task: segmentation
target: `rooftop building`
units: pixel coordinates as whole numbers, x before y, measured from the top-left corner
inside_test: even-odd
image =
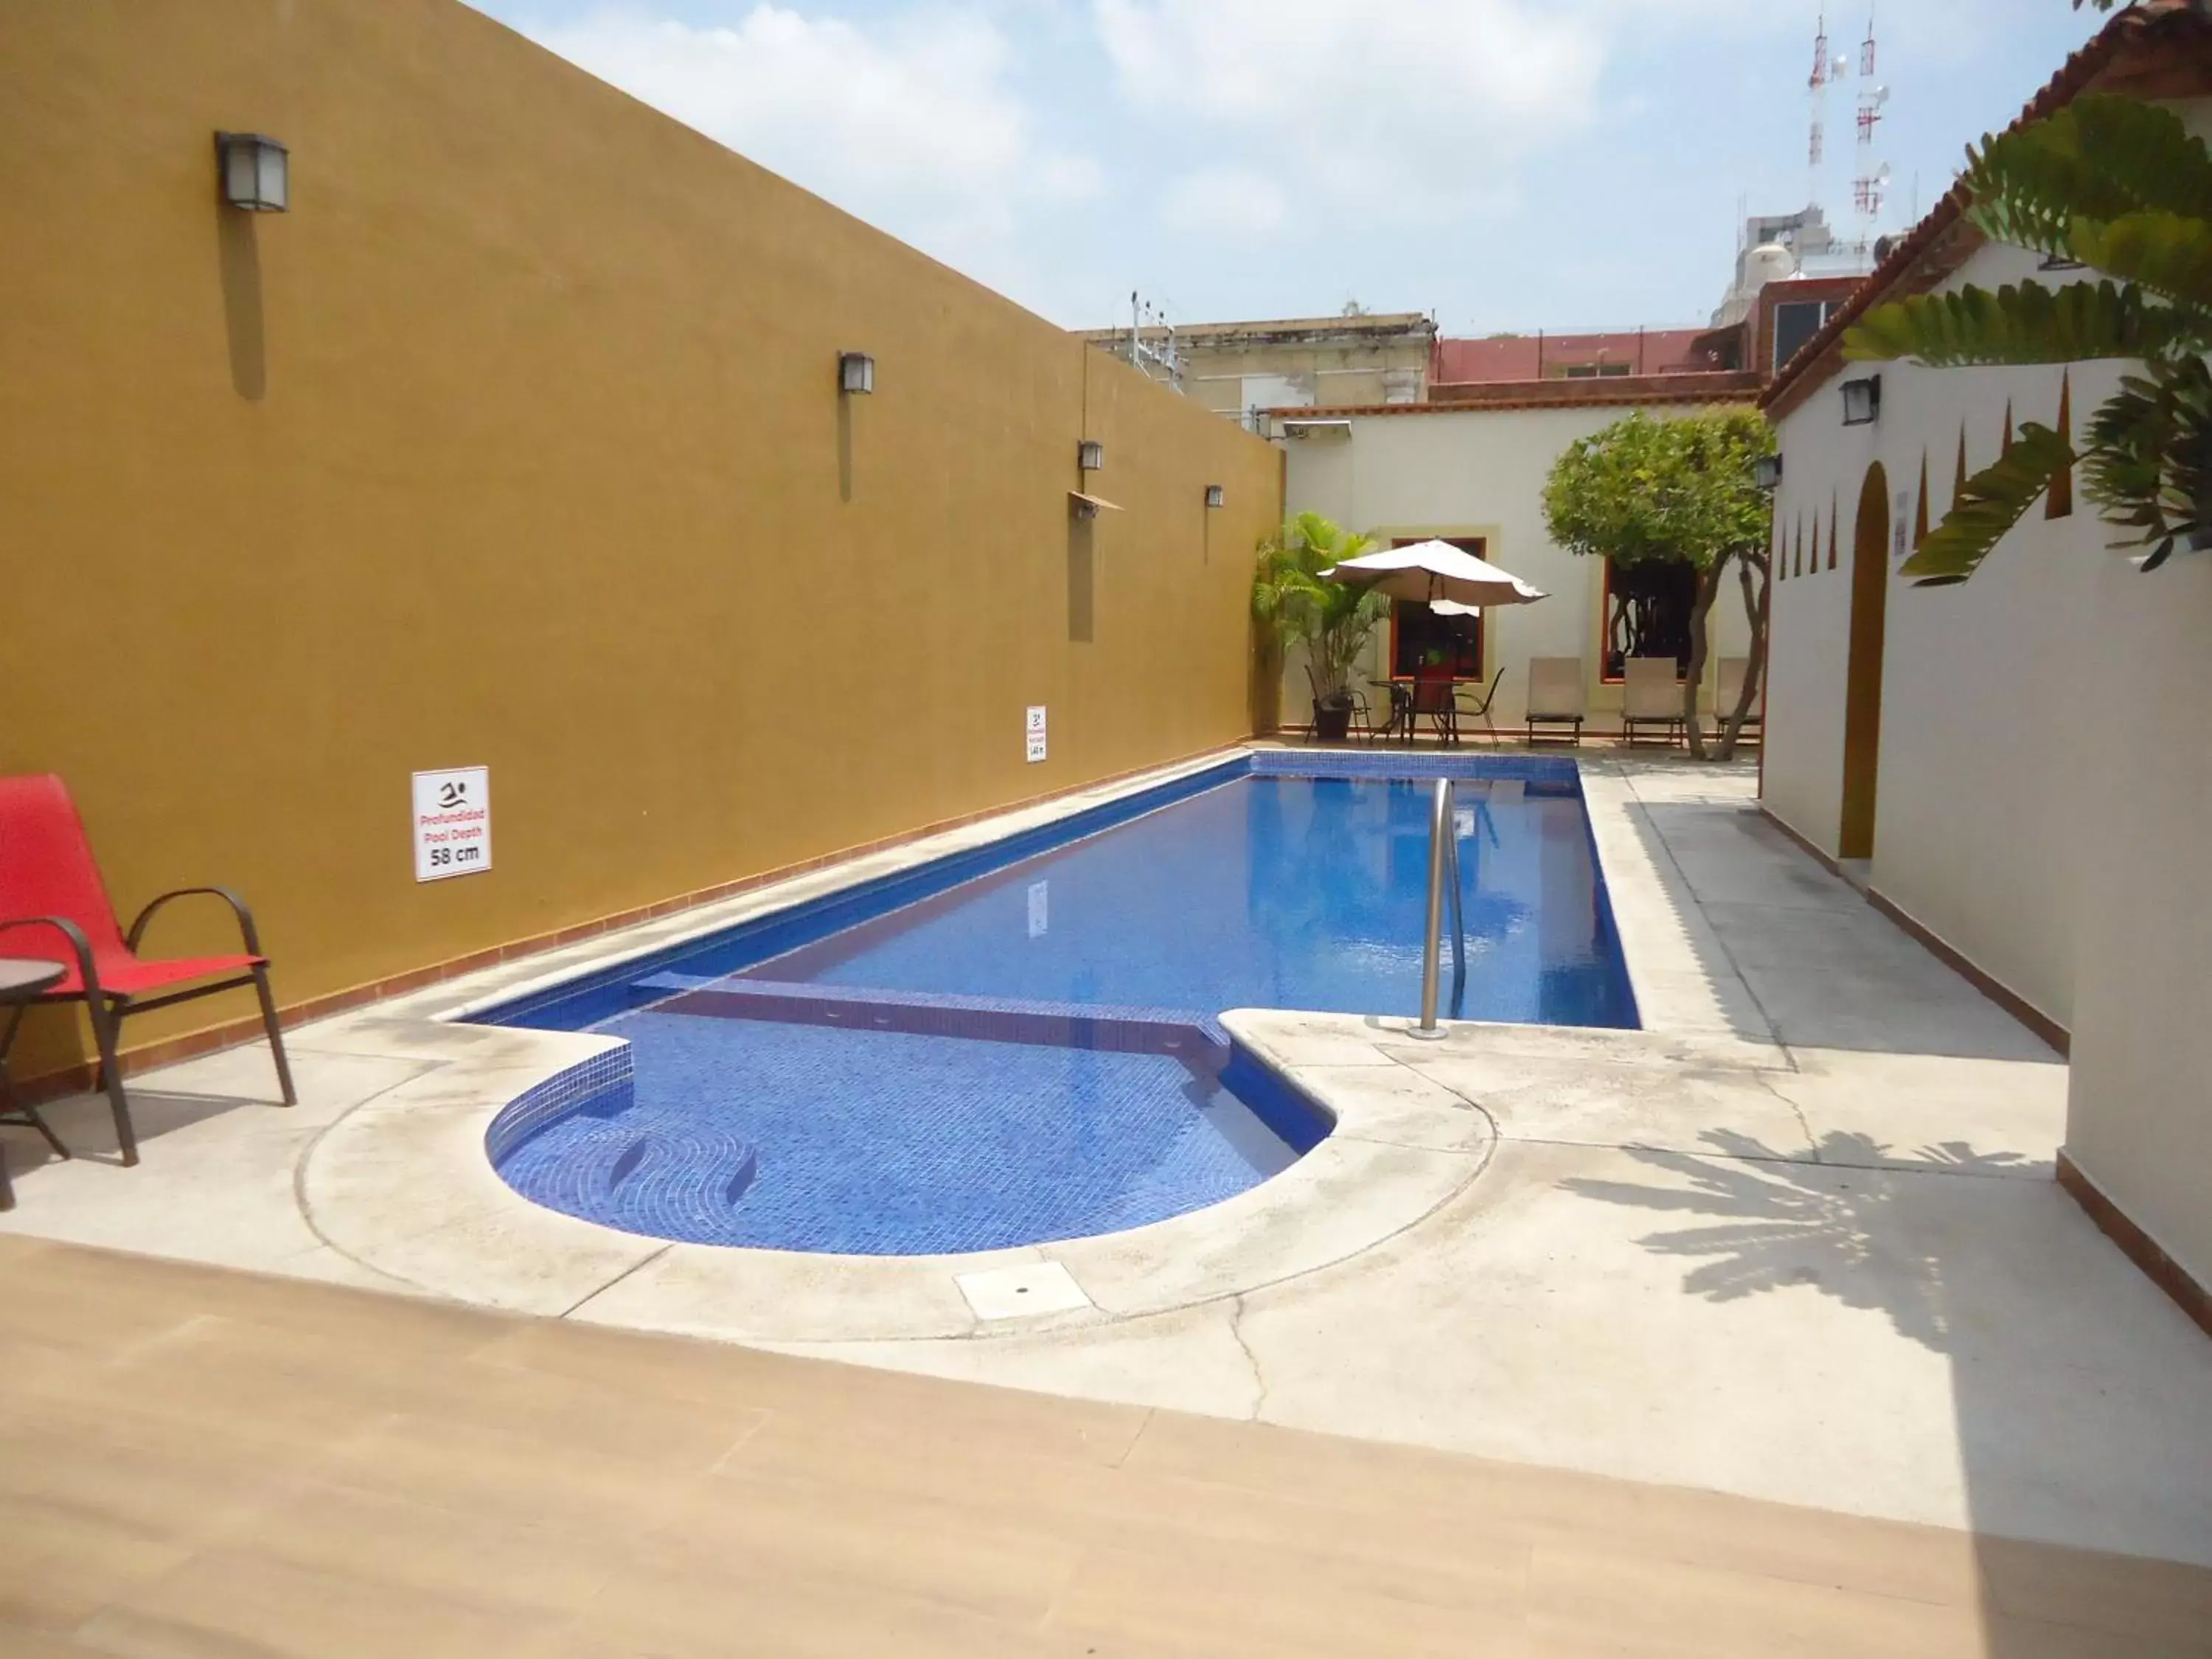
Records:
[[[1490,383],[1560,379],[1613,377],[1710,370],[1728,366],[1714,360],[1703,343],[1705,331],[1695,328],[1636,328],[1613,331],[1501,333],[1477,338],[1438,339],[1431,372],[1431,383]]]
[[[1133,319],[1130,325],[1085,331],[1081,337],[1093,345],[1171,381],[1200,405],[1257,429],[1259,411],[1275,407],[1419,403],[1425,396],[1437,334],[1435,319],[1422,313],[1366,313],[1351,310],[1339,316],[1175,325]]]

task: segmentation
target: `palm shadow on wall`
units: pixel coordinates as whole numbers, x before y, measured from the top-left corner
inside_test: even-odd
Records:
[[[1636,1242],[1646,1250],[1695,1262],[1685,1276],[1684,1291],[1717,1303],[1774,1291],[1808,1285],[1853,1308],[1885,1314],[1899,1334],[1938,1353],[1949,1352],[1951,1331],[1944,1301],[1943,1262],[1913,1243],[1920,1224],[1900,1213],[1901,1175],[1932,1173],[1986,1176],[2017,1173],[2027,1161],[2010,1152],[1984,1153],[1957,1141],[1922,1148],[1908,1157],[1861,1133],[1831,1132],[1816,1145],[1817,1162],[1797,1161],[1746,1134],[1713,1130],[1702,1135],[1711,1156],[1653,1149],[1628,1149],[1630,1157],[1675,1179],[1675,1183],[1648,1185],[1574,1176],[1561,1184],[1581,1197],[1702,1219],[1702,1223],[1645,1235]]]

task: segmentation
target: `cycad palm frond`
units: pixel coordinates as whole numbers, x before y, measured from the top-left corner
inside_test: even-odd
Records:
[[[2212,155],[2172,111],[2135,99],[2104,94],[2085,96],[2042,121],[1985,139],[1971,155],[1962,179],[1972,200],[1967,216],[1991,238],[2049,255],[2081,258],[2071,242],[2076,222],[2108,222],[2142,212],[2212,217]]]
[[[2070,444],[2052,428],[2032,422],[2025,425],[2007,455],[1967,480],[1942,523],[1900,567],[1901,574],[1923,586],[1962,583],[2076,459]]]
[[[2212,545],[2212,379],[2202,356],[2212,344],[2212,153],[2170,107],[2108,94],[2082,97],[2048,118],[1983,142],[1966,172],[1969,219],[1990,237],[2094,268],[2101,277],[2051,289],[2035,283],[1919,296],[1875,307],[1845,337],[1846,354],[1857,358],[1906,359],[1936,367],[2133,359],[2145,367],[2092,417],[2080,458],[2087,493],[2108,523],[2129,533],[2120,545],[2148,550],[2142,568],[2154,570],[2180,545]],[[2032,424],[2005,458],[1969,482],[1942,526],[1903,568],[1907,577],[1929,584],[1965,580],[2075,457],[2064,438]],[[2194,0],[2209,15],[2212,0]]]
[[[2101,503],[2106,521],[2132,532],[2129,544],[2148,549],[2142,568],[2154,570],[2181,544],[2200,546],[2212,538],[2212,369],[2198,356],[2177,364],[2155,364],[2147,374],[2124,378],[2120,392],[2099,410],[2089,425],[2083,473],[2088,492]]]
[[[2068,234],[2075,258],[2202,316],[2212,312],[2212,221],[2163,211],[2142,211],[2105,222],[2078,218]]]
[[[2142,358],[2212,341],[2212,314],[2193,315],[2152,304],[2141,291],[2110,282],[2075,283],[2054,289],[2032,282],[1990,290],[1970,285],[1954,293],[1931,294],[1885,304],[1871,312],[1845,336],[1845,355],[1854,359],[1908,359],[1935,367],[2053,363],[2111,358]]]

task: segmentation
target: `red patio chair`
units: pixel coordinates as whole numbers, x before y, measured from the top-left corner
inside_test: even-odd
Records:
[[[64,967],[65,977],[35,1001],[86,1004],[100,1061],[95,1085],[108,1095],[124,1164],[136,1164],[137,1152],[117,1058],[120,1027],[125,1016],[251,985],[258,994],[283,1101],[289,1107],[296,1100],[255,924],[244,901],[223,887],[195,887],[164,893],[145,906],[125,933],[120,928],[79,817],[61,778],[49,775],[0,778],[0,953],[53,961]],[[146,959],[137,955],[141,939],[155,913],[175,898],[210,895],[228,903],[239,924],[245,951],[239,954],[173,959]],[[0,1062],[13,1046],[24,1010],[20,1004],[0,1040]]]
[[[1458,743],[1456,684],[1447,670],[1424,668],[1418,672],[1413,684],[1408,723],[1409,742],[1414,723],[1421,717],[1430,718],[1441,743]]]

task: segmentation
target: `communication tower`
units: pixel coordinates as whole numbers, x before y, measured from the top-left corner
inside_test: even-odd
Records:
[[[1880,132],[1891,90],[1878,80],[1879,47],[1874,13],[1870,7],[1866,36],[1856,58],[1833,51],[1822,8],[1816,27],[1813,70],[1809,81],[1811,108],[1808,155],[1810,185],[1808,204],[1815,209],[1824,207],[1828,94],[1831,87],[1857,75],[1856,160],[1852,180],[1856,252],[1864,252],[1873,248],[1893,178],[1891,167],[1880,157]]]
[[[1860,242],[1872,242],[1883,210],[1893,174],[1890,167],[1878,158],[1877,134],[1890,95],[1888,88],[1875,80],[1878,51],[1873,13],[1870,9],[1867,34],[1861,51],[1859,67],[1861,82],[1857,112],[1857,162],[1854,184],[1854,206]]]
[[[1133,291],[1131,297],[1133,326],[1129,340],[1129,362],[1148,378],[1163,380],[1179,391],[1183,390],[1185,367],[1174,326],[1164,307],[1142,300],[1139,292]]]

